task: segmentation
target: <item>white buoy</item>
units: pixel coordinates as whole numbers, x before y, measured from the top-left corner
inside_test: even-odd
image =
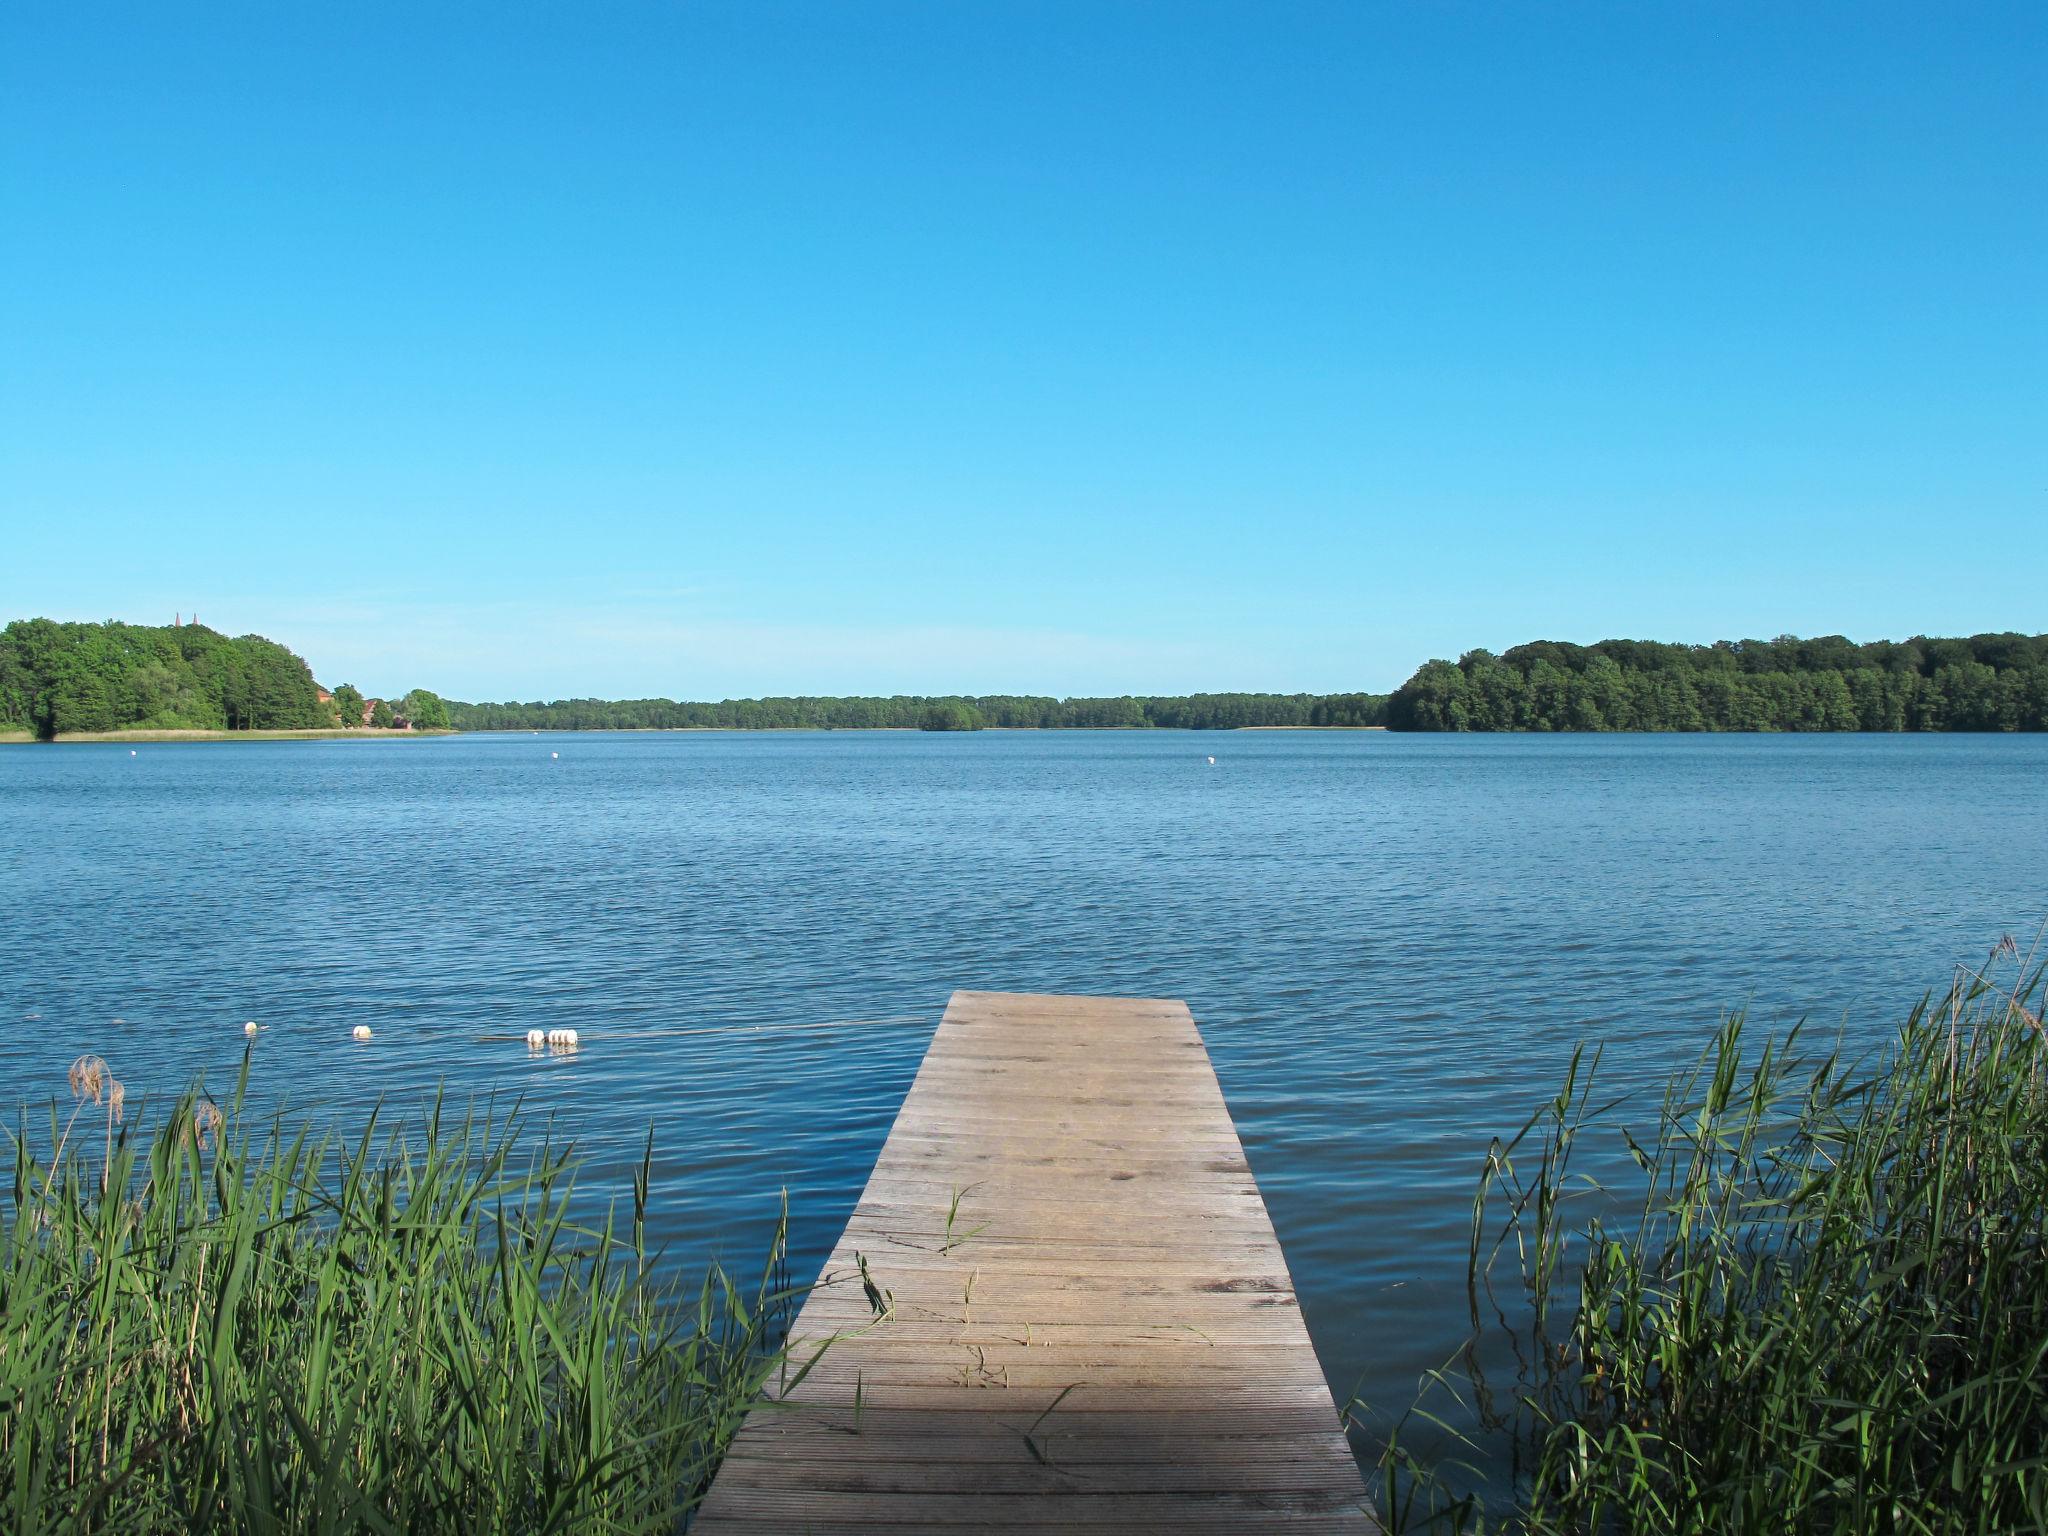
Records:
[[[363,1024],[355,1025],[352,1031],[352,1037],[359,1041],[365,1041],[372,1038],[372,1031],[369,1025]]]
[[[539,1028],[533,1028],[526,1031],[525,1040],[529,1048],[538,1048],[544,1046],[547,1042],[547,1032]]]
[[[550,756],[552,760],[558,760],[559,756],[559,752],[551,752]]]
[[[243,1028],[246,1036],[255,1036],[258,1032],[259,1026],[254,1020],[245,1022]]]
[[[137,756],[137,752],[131,748],[130,756],[132,758]]]
[[[1216,764],[1216,758],[1213,756],[1208,756],[1207,761],[1208,765],[1213,766]]]

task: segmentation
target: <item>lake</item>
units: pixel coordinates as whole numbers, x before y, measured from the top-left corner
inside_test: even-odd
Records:
[[[348,1122],[375,1101],[415,1112],[442,1083],[459,1102],[495,1094],[580,1140],[601,1186],[656,1139],[658,1229],[683,1263],[720,1251],[749,1268],[788,1190],[794,1276],[808,1280],[843,1225],[953,987],[1184,997],[1199,1021],[1289,1259],[1334,1393],[1397,1407],[1463,1337],[1469,1196],[1490,1135],[1513,1129],[1554,1086],[1575,1042],[1603,1040],[1616,1086],[1655,1084],[1693,1057],[1726,1009],[1778,1027],[1800,1018],[1875,1044],[1921,992],[2048,914],[2048,737],[1468,737],[1296,732],[1147,733],[504,735],[402,741],[0,748],[0,1062],[15,1097],[45,1114],[76,1054],[103,1054],[134,1097],[232,1082],[255,1018],[253,1095]],[[567,1024],[582,1032],[580,1053],[534,1056],[508,1035]]]

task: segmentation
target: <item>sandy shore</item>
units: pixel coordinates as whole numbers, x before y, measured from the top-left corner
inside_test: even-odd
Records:
[[[60,733],[53,739],[60,744],[91,743],[159,743],[273,740],[348,740],[403,741],[455,734],[448,731],[405,731],[370,729],[347,730],[321,729],[215,731],[197,730],[131,730],[94,733]],[[35,738],[28,732],[0,733],[0,743],[31,743]]]

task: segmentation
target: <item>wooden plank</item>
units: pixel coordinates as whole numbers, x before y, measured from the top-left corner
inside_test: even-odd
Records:
[[[854,1213],[791,1330],[796,1360],[816,1362],[748,1416],[692,1528],[700,1536],[796,1533],[1094,1532],[1124,1536],[1203,1530],[1373,1533],[1364,1487],[1300,1315],[1287,1267],[1193,1018],[1179,1001],[957,992],[952,999]],[[864,1281],[884,1293],[878,1312]]]

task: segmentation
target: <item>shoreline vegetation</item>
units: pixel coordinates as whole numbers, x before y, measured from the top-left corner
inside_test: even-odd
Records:
[[[98,732],[67,732],[43,739],[27,731],[0,733],[0,744],[42,743],[63,745],[100,743],[163,744],[256,741],[332,740],[369,741],[401,741],[456,734],[449,729],[373,729],[330,727],[325,728],[214,730],[174,729],[120,729]]]
[[[179,730],[122,730],[94,733],[65,733],[41,744],[142,743],[189,743],[297,740],[399,741],[465,734],[455,729],[409,729],[386,731],[330,728],[326,729],[207,731]],[[1239,727],[1246,732],[1299,732],[1348,731],[1384,732],[1388,727],[1377,725],[1273,725]],[[610,734],[735,734],[736,728],[709,726],[611,728]],[[0,744],[31,744],[40,741],[31,732],[0,732]],[[748,727],[751,732],[804,731],[813,727]],[[1036,727],[978,727],[992,732],[1032,732]],[[875,727],[866,729],[878,732],[916,732],[923,727]],[[556,730],[544,734],[576,734],[569,730]],[[508,730],[494,734],[519,734]]]
[[[2027,732],[2048,730],[2048,637],[2010,633],[1855,644],[1841,636],[1725,641],[1703,646],[1609,639],[1590,646],[1544,641],[1424,663],[1395,693],[1213,693],[1063,698],[1027,695],[778,696],[710,701],[644,699],[463,702],[417,688],[395,699],[369,698],[349,684],[322,689],[301,657],[261,636],[228,637],[199,625],[70,624],[35,618],[0,629],[0,742],[358,738],[444,732],[882,730],[1376,729],[1422,732]]]
[[[244,1115],[248,1062],[225,1102],[191,1090],[144,1136],[107,1061],[86,1055],[71,1068],[69,1113],[32,1139],[25,1114],[11,1140],[0,1322],[0,1501],[11,1529],[83,1533],[554,1532],[672,1531],[703,1494],[725,1445],[778,1369],[791,1302],[777,1229],[756,1282],[743,1284],[714,1264],[693,1286],[664,1268],[643,1221],[653,1190],[651,1137],[626,1206],[589,1218],[570,1149],[526,1134],[518,1118],[429,1116],[386,1133],[373,1118],[353,1144],[307,1126]]]
[[[389,735],[447,729],[447,710],[437,695],[421,688],[391,699],[368,698],[347,683],[328,691],[317,683],[305,661],[285,647],[260,636],[229,637],[195,622],[153,626],[119,623],[84,624],[32,619],[13,621],[0,631],[0,739],[121,740],[133,731],[150,733],[142,739],[198,739],[335,732]]]
[[[2048,1395],[2048,1057],[2041,970],[2008,938],[1939,999],[1923,998],[1889,1046],[1863,1059],[1806,1050],[1800,1033],[1756,1044],[1735,1016],[1642,1119],[1622,1124],[1592,1051],[1576,1052],[1561,1089],[1514,1135],[1474,1148],[1469,1341],[1391,1426],[1355,1402],[1346,1416],[1377,1457],[1376,1501],[1389,1536],[1424,1530],[1545,1536],[1797,1529],[1843,1536],[1880,1529],[1950,1536],[2038,1528],[2048,1516]],[[104,1059],[76,1061],[45,1132],[11,1134],[1,1270],[0,1498],[22,1528],[80,1532],[673,1531],[701,1498],[733,1433],[771,1383],[801,1380],[820,1352],[789,1353],[785,1331],[803,1292],[783,1274],[784,1219],[749,1285],[713,1265],[694,1285],[665,1270],[646,1238],[654,1140],[607,1215],[576,1196],[574,1153],[510,1119],[442,1116],[381,1131],[375,1116],[352,1145],[308,1124],[245,1114],[249,1065],[224,1103],[192,1089],[146,1133]],[[1626,1188],[1603,1187],[1584,1171],[1602,1134],[1636,1169]]]
[[[1598,1050],[1576,1052],[1561,1090],[1516,1133],[1487,1150],[1473,1206],[1469,1274],[1472,1338],[1395,1426],[1378,1434],[1385,1529],[1565,1535],[1793,1530],[1842,1536],[1878,1531],[1954,1536],[2048,1528],[2048,1393],[2048,1058],[2042,969],[2008,937],[1981,968],[1963,967],[1948,993],[1922,999],[1887,1048],[1861,1060],[1790,1037],[1753,1042],[1739,1014],[1723,1024],[1693,1068],[1674,1078],[1648,1119],[1624,1123],[1600,1078]],[[1584,1164],[1625,1148],[1636,1172],[1625,1189],[1603,1188]]]
[[[1387,695],[1216,693],[1179,696],[1130,696],[1062,699],[1049,696],[796,696],[710,701],[572,699],[547,702],[470,703],[450,699],[446,705],[451,726],[464,731],[691,730],[910,730],[956,732],[984,730],[1362,728],[1385,725]]]
[[[450,723],[460,730],[911,729],[958,732],[985,729],[1239,729],[1376,728],[1420,732],[2006,732],[2048,730],[2048,637],[1999,632],[1960,639],[1929,637],[1855,644],[1840,636],[1731,641],[1697,646],[1614,640],[1587,646],[1539,640],[1495,656],[1484,649],[1426,663],[1393,694],[1210,694],[1061,699],[1045,696],[788,697],[698,702],[582,699],[491,703],[447,702]]]
[[[1485,650],[1468,651],[1456,662],[1430,660],[1390,697],[1386,722],[1393,730],[1472,732],[2007,732],[2048,730],[2048,636],[2001,633],[1854,644],[1842,636],[1731,641],[1698,646],[1609,639],[1588,647],[1544,640],[1512,648],[1498,657]]]

